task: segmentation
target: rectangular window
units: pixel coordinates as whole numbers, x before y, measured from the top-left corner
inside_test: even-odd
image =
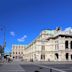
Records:
[[[17,55],[17,52],[16,53]]]
[[[13,53],[14,55],[14,52]]]
[[[57,50],[59,50],[59,45],[57,43],[55,46],[56,51]]]
[[[42,50],[45,50],[45,46],[42,46]]]
[[[45,55],[41,55],[41,59],[45,59]]]

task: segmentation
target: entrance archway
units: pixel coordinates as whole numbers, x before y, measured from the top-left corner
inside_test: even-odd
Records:
[[[65,58],[66,56],[66,60],[68,60],[69,56],[69,53],[66,53]]]
[[[56,59],[59,59],[59,55],[60,54],[56,53],[55,54]]]

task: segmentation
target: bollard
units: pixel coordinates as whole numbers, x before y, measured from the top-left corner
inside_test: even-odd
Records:
[[[50,69],[50,72],[52,72],[52,69]]]

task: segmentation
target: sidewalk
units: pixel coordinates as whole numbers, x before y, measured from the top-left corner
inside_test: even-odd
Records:
[[[30,62],[28,63],[37,64],[72,64],[72,61],[55,61],[57,62],[52,61],[48,62],[49,61],[36,61],[34,62]]]

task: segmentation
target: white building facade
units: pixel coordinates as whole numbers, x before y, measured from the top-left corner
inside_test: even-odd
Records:
[[[24,45],[17,45],[13,44],[12,47],[12,58],[17,59],[23,59],[23,55],[25,47]]]
[[[57,30],[43,30],[36,39],[25,48],[24,47],[23,55],[23,59],[28,61],[32,61],[30,60],[35,61],[72,61],[72,32],[70,31],[63,31],[59,29],[55,29]]]

